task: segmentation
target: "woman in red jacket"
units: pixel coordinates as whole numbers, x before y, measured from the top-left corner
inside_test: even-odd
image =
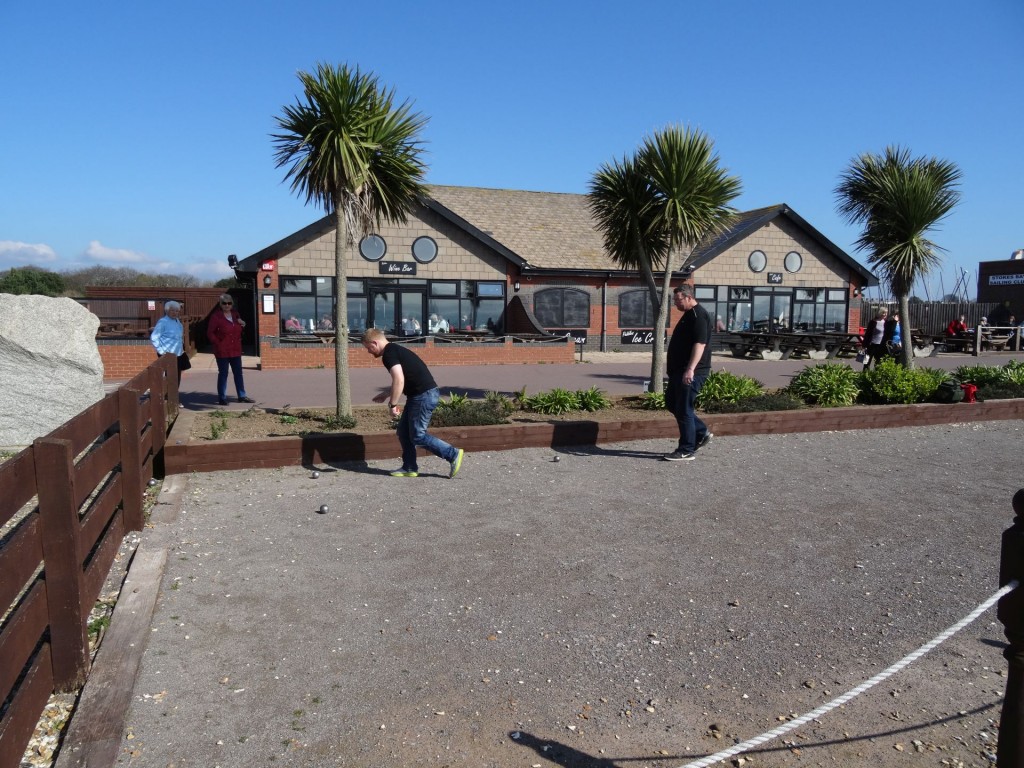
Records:
[[[245,403],[256,402],[246,395],[242,370],[242,333],[246,323],[234,309],[234,303],[231,295],[225,294],[220,297],[219,308],[212,313],[207,326],[207,336],[213,347],[218,370],[217,389],[219,405],[227,405],[227,380],[229,366],[232,372],[238,401]]]

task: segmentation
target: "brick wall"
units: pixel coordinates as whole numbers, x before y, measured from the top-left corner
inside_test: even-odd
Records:
[[[156,360],[156,353],[151,343],[147,340],[143,342],[121,341],[97,342],[99,353],[104,366],[104,380],[116,380],[131,379],[146,368]]]

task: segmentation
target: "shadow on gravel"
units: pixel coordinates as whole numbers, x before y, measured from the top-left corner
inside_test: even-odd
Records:
[[[606,759],[597,758],[556,741],[541,739],[529,733],[521,731],[511,732],[510,737],[515,743],[532,749],[542,758],[564,768],[619,768],[616,763]]]

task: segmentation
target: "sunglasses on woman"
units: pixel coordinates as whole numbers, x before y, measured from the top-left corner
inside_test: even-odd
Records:
[[[233,306],[233,302],[228,302],[222,301],[219,303],[223,306]]]

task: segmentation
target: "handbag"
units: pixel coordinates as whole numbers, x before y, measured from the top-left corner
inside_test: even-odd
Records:
[[[857,363],[864,363],[867,357],[867,354],[865,350],[860,350],[857,354],[855,359]]]
[[[178,370],[183,371],[191,369],[191,363],[189,357],[187,353],[183,353],[177,357],[177,362]]]

